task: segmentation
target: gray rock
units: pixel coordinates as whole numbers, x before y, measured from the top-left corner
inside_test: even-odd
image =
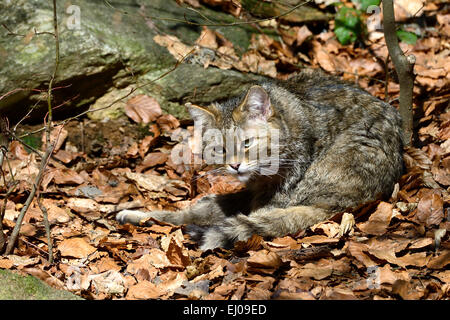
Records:
[[[93,105],[97,108],[105,107],[133,85],[149,82],[173,68],[176,62],[168,50],[153,41],[155,34],[169,34],[174,35],[191,46],[201,33],[201,27],[183,23],[185,17],[191,21],[204,22],[203,18],[197,13],[178,6],[174,0],[118,0],[111,2],[115,7],[108,6],[109,1],[77,0],[71,8],[69,2],[58,2],[58,20],[60,47],[60,63],[54,87],[54,106],[64,104],[56,113],[62,109],[62,116],[79,113]],[[0,113],[5,114],[14,121],[22,117],[34,104],[38,111],[33,113],[35,121],[41,120],[46,111],[46,91],[55,63],[55,44],[53,36],[45,33],[53,32],[53,17],[51,1],[32,0],[0,1],[0,23],[7,28],[0,27],[0,96],[6,95],[0,101]],[[145,93],[156,98],[164,110],[181,117],[188,117],[182,105],[186,100],[195,103],[207,103],[233,93],[241,86],[255,77],[232,70],[222,70],[212,67],[205,69],[197,64],[183,64],[159,81],[146,85],[133,94]],[[233,42],[238,52],[247,50],[253,26],[243,25],[236,27],[219,26],[215,28]],[[206,8],[198,10],[212,20],[227,23],[236,20],[232,16]],[[116,107],[111,113],[97,114],[97,118],[121,116]],[[79,10],[79,29],[74,24],[74,8]]]

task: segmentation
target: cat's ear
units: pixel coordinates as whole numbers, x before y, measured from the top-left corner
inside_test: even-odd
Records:
[[[187,108],[195,124],[211,124],[215,119],[215,115],[211,109],[210,111],[210,108],[203,107],[191,104],[192,103],[186,103],[185,105]]]
[[[270,98],[267,92],[261,86],[255,85],[250,88],[243,102],[233,113],[233,119],[236,115],[236,117],[241,118],[244,114],[247,119],[257,119],[268,120],[274,113],[271,105]]]

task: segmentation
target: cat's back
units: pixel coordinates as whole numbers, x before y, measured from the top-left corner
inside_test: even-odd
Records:
[[[394,127],[401,127],[401,119],[397,110],[388,104],[375,97],[355,84],[341,80],[334,76],[326,74],[319,70],[309,69],[303,71],[287,80],[278,82],[277,85],[293,94],[302,102],[297,108],[308,108],[315,118],[321,118],[321,121],[330,122],[334,122],[334,125],[344,128],[363,121],[367,123],[374,121],[388,121]]]

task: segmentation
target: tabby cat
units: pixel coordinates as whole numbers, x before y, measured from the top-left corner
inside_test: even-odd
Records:
[[[231,129],[237,129],[245,133],[235,138],[237,149],[241,150],[242,157],[226,157],[227,147],[219,148],[228,161],[220,166],[223,170],[236,175],[247,187],[238,193],[205,196],[190,207],[179,212],[159,211],[148,212],[125,210],[118,213],[116,219],[121,223],[139,224],[150,217],[174,224],[186,224],[198,238],[202,249],[231,246],[235,241],[248,239],[253,233],[265,237],[277,237],[291,234],[325,220],[337,213],[375,199],[389,196],[403,169],[401,120],[397,110],[354,85],[315,70],[306,70],[287,80],[267,80],[249,85],[240,96],[217,102],[206,107],[190,106],[189,110],[195,125],[203,130],[213,128],[224,134]],[[262,172],[269,165],[267,161],[249,160],[250,150],[263,144],[266,149],[277,149],[276,163],[277,170]],[[279,133],[275,143],[267,143],[272,137],[250,136],[246,132],[254,132],[262,127]]]

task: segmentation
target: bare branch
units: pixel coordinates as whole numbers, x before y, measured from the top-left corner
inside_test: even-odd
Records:
[[[406,145],[412,145],[413,129],[413,116],[412,103],[413,97],[414,77],[413,70],[415,62],[415,56],[411,55],[405,56],[400,47],[398,38],[396,32],[395,17],[394,13],[393,0],[383,0],[384,33],[387,46],[397,74],[399,79],[400,90],[399,109],[403,122],[404,141]]]
[[[30,193],[18,217],[14,228],[8,241],[5,253],[6,255],[10,254],[13,249],[17,239],[23,219],[36,193],[39,194],[39,190],[44,172],[54,148],[54,144],[51,143],[50,135],[52,128],[52,89],[54,80],[55,80],[59,65],[59,38],[57,21],[56,0],[53,0],[53,22],[55,42],[55,66],[48,86],[47,97],[48,110],[45,128],[46,138],[46,150],[41,160],[38,174],[35,180]],[[48,240],[49,256],[49,262],[52,263],[53,256],[52,253],[52,244],[50,236],[50,230],[48,220],[47,211],[38,198],[38,204],[44,216],[44,223]]]

